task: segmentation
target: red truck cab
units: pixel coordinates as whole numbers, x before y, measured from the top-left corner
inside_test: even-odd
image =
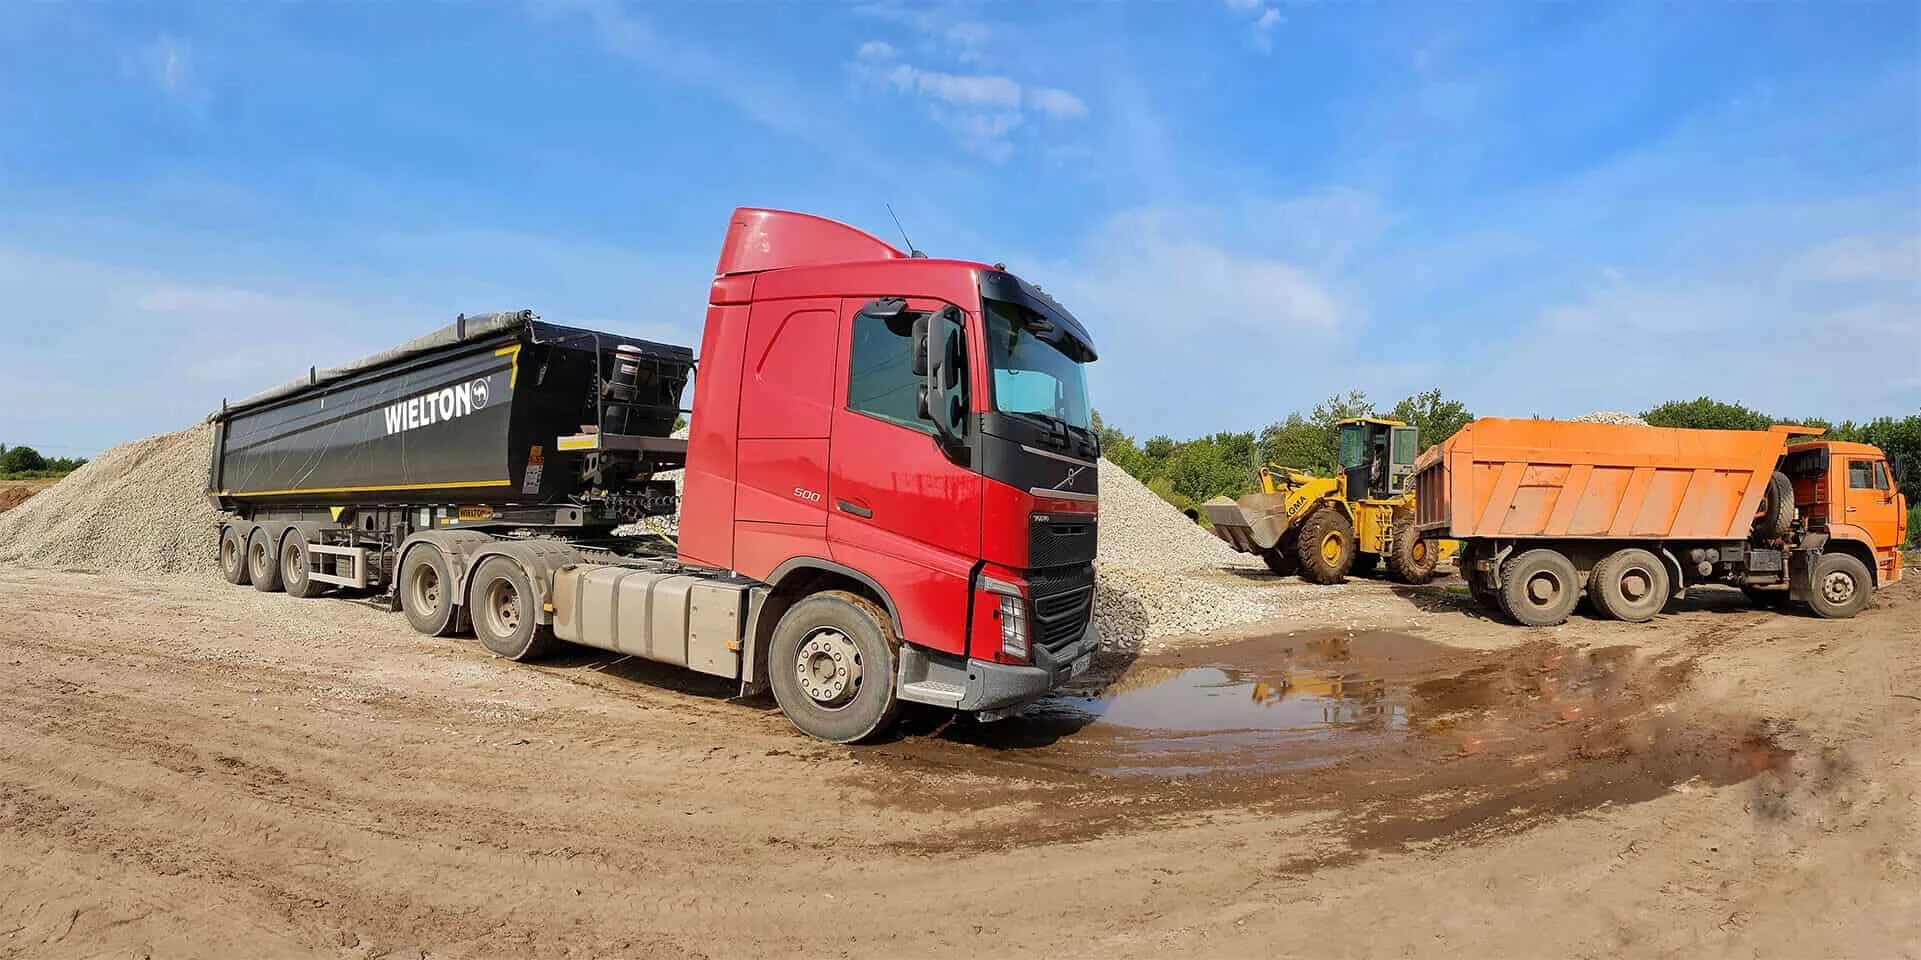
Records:
[[[744,208],[734,211],[716,271],[695,378],[678,545],[682,563],[726,571],[770,586],[743,642],[744,667],[766,683],[802,730],[837,741],[867,737],[891,720],[897,701],[919,702],[992,716],[1041,696],[1086,668],[1098,643],[1092,625],[1098,512],[1096,443],[1082,369],[1097,356],[1085,328],[1052,298],[997,265],[912,255],[845,224],[797,213]],[[878,645],[856,615],[863,611],[879,635]]]

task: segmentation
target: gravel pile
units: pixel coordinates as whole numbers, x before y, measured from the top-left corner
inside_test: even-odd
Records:
[[[1596,411],[1587,414],[1570,418],[1568,422],[1580,422],[1646,426],[1650,425],[1645,420],[1631,413],[1615,411]]]
[[[112,448],[46,490],[0,516],[0,562],[55,568],[159,574],[215,574],[215,513],[204,497],[212,434],[211,426],[199,425],[186,430],[146,438]]]

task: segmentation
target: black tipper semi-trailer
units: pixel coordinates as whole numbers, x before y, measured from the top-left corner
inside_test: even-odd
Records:
[[[235,519],[224,523],[219,557],[228,580],[310,595],[329,585],[390,592],[403,542],[420,531],[476,531],[476,536],[541,534],[609,549],[635,546],[607,536],[615,526],[674,511],[674,487],[654,474],[683,466],[685,443],[670,437],[694,362],[691,349],[547,323],[528,310],[470,317],[381,353],[255,395],[215,412],[208,495],[216,509]]]

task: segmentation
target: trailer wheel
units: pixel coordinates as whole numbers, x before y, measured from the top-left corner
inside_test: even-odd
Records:
[[[1392,553],[1387,557],[1390,576],[1403,583],[1416,585],[1428,583],[1434,576],[1438,560],[1438,550],[1433,542],[1421,536],[1414,528],[1412,517],[1406,517],[1394,523]]]
[[[1660,612],[1670,596],[1671,586],[1665,564],[1651,552],[1637,548],[1626,548],[1605,556],[1591,571],[1588,593],[1597,611],[1605,616],[1628,622],[1645,622]]]
[[[456,631],[458,624],[454,594],[454,582],[446,560],[439,548],[427,543],[409,549],[399,571],[397,587],[402,609],[410,623],[418,632],[432,636],[449,636]]]
[[[1867,606],[1873,589],[1871,576],[1865,564],[1853,556],[1839,553],[1824,553],[1812,565],[1808,603],[1817,614],[1827,619],[1844,619],[1853,617]]]
[[[1564,622],[1577,604],[1581,591],[1578,573],[1567,557],[1552,549],[1535,548],[1509,558],[1503,566],[1499,600],[1502,611],[1517,622],[1527,626],[1551,626]]]
[[[496,555],[483,561],[469,581],[468,605],[475,635],[488,650],[500,656],[518,661],[539,659],[553,652],[559,641],[554,637],[551,625],[538,622],[538,603],[525,570],[511,558]]]
[[[776,701],[796,728],[812,737],[839,743],[852,743],[880,735],[892,725],[900,709],[895,688],[897,642],[886,614],[870,601],[847,591],[828,591],[803,599],[788,609],[776,625],[769,651],[769,679]]]
[[[279,566],[285,591],[293,597],[308,598],[317,596],[324,591],[325,585],[309,579],[311,557],[305,539],[296,531],[287,535],[280,549]]]
[[[1337,584],[1343,582],[1353,563],[1356,551],[1353,527],[1347,517],[1338,510],[1330,507],[1319,508],[1303,523],[1298,537],[1296,553],[1303,579],[1320,584]]]
[[[1278,546],[1262,551],[1261,558],[1272,573],[1282,577],[1293,576],[1298,572],[1298,565],[1295,556]]]
[[[1784,536],[1791,532],[1795,511],[1793,488],[1790,478],[1784,472],[1774,471],[1772,475],[1757,514],[1753,528],[1756,533],[1769,538]]]
[[[246,585],[251,582],[246,541],[237,528],[230,525],[222,528],[218,549],[219,561],[223,576],[229,583],[236,585]]]
[[[277,548],[265,528],[256,527],[248,538],[247,556],[249,577],[254,588],[262,592],[279,592],[282,588]]]

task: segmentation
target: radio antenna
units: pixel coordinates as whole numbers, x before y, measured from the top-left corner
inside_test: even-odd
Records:
[[[890,203],[884,203],[891,217],[900,231],[909,251],[910,256],[916,258],[925,258],[926,254],[915,248],[905,229]]]

